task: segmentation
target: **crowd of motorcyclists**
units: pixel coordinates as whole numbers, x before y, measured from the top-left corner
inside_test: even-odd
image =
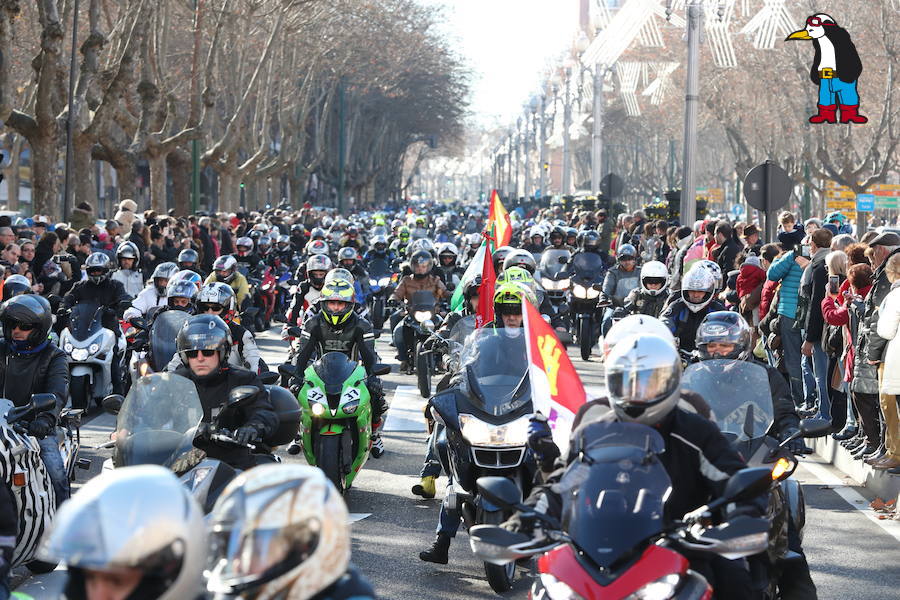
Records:
[[[433,543],[418,555],[422,561],[445,564],[458,526],[488,523],[540,537],[540,521],[527,511],[489,511],[477,492],[476,474],[515,473],[530,510],[560,517],[568,509],[557,484],[578,460],[593,423],[634,423],[655,429],[666,446],[659,458],[672,483],[665,518],[676,519],[713,502],[748,461],[716,423],[716,400],[683,390],[682,371],[691,363],[747,362],[758,368],[769,385],[771,421],[762,429],[789,455],[809,453],[803,434],[790,383],[776,367],[755,358],[756,333],[730,301],[730,278],[738,256],[759,263],[760,246],[748,225],[741,244],[728,221],[699,222],[693,230],[648,220],[641,210],[615,224],[605,210],[573,212],[561,204],[520,206],[513,213],[511,243],[497,248],[485,240],[486,206],[425,204],[399,212],[363,212],[348,217],[312,207],[178,218],[142,213],[126,200],[116,218],[76,231],[38,219],[8,224],[20,248],[37,243],[35,252],[7,264],[0,315],[2,396],[21,409],[41,394],[52,394],[55,402],[16,430],[35,438],[59,509],[36,557],[68,566],[67,598],[286,597],[322,600],[376,597],[366,579],[351,565],[347,509],[339,494],[349,482],[318,468],[284,464],[269,443],[283,420],[272,386],[288,388],[302,409],[288,453],[316,456],[319,440],[341,431],[323,420],[340,413],[351,421],[361,399],[346,393],[364,388],[370,407],[344,452],[382,457],[386,450],[382,434],[388,403],[379,375],[385,372],[374,341],[384,330],[402,374],[415,374],[425,397],[429,437],[414,495],[434,499],[441,474],[449,479]],[[136,381],[153,373],[192,381],[203,414],[191,446],[236,470],[207,517],[173,469],[124,465],[90,481],[68,500],[70,480],[55,435],[62,410],[120,410]],[[523,329],[526,303],[536,308],[564,343],[577,345],[588,361],[602,338],[606,395],[582,406],[569,449],[554,445],[547,416],[532,415]],[[791,561],[760,553],[734,560],[712,553],[684,553],[721,598],[763,598],[776,587],[781,598],[816,598],[797,523],[786,518],[784,529]],[[0,504],[0,599],[18,544],[13,503]],[[771,517],[771,503],[763,493],[702,517],[707,527],[742,516]],[[286,356],[277,378],[261,358],[255,335],[280,321]],[[479,260],[490,251],[497,281],[486,291]],[[485,565],[489,581],[499,591],[509,583],[510,571]],[[473,335],[475,315],[488,304],[495,318]],[[227,399],[237,390],[245,393],[235,411]],[[129,432],[119,427],[118,451]],[[714,261],[705,250],[717,245]]]

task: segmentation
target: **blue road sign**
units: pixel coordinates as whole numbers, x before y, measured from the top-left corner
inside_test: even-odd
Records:
[[[856,198],[856,210],[859,212],[871,212],[875,210],[875,196],[872,194],[859,194]]]

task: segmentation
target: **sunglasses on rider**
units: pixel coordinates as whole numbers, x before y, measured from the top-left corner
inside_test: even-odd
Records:
[[[185,351],[186,356],[190,359],[197,358],[200,353],[205,357],[210,357],[214,356],[217,352],[217,350],[211,349],[205,349],[201,350],[191,350]]]
[[[224,308],[221,304],[208,303],[202,303],[198,305],[198,312],[201,313],[209,312],[210,311],[218,313],[223,312]]]
[[[6,321],[6,325],[11,329],[18,329],[22,331],[31,331],[37,326],[32,323],[25,323],[14,321]]]

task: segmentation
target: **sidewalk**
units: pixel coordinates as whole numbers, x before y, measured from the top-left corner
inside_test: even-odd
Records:
[[[891,475],[884,471],[875,470],[862,461],[854,459],[847,450],[829,436],[806,441],[815,449],[816,454],[828,463],[833,465],[846,475],[871,491],[874,495],[887,500],[894,498],[900,498],[900,476]]]

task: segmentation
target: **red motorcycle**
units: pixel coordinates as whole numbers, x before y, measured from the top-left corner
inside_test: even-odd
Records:
[[[278,282],[276,276],[274,268],[270,266],[265,269],[262,277],[260,289],[260,296],[262,300],[264,308],[263,313],[263,318],[267,330],[270,325],[272,320],[276,305],[276,298]]]
[[[684,550],[714,553],[733,560],[767,550],[769,520],[739,515],[715,527],[707,525],[709,517],[718,513],[727,503],[748,500],[766,492],[772,485],[772,471],[767,468],[744,469],[729,479],[722,497],[674,522],[664,521],[664,505],[672,484],[658,456],[665,448],[660,434],[647,426],[630,423],[594,423],[585,428],[586,444],[555,487],[563,498],[562,522],[523,504],[517,485],[503,477],[480,477],[476,485],[487,500],[518,511],[523,522],[531,518],[542,535],[538,539],[492,525],[478,525],[469,530],[470,546],[482,560],[500,565],[539,555],[536,578],[529,597],[535,600],[627,600],[654,599],[705,600],[712,598],[713,589],[702,575],[690,569]]]

